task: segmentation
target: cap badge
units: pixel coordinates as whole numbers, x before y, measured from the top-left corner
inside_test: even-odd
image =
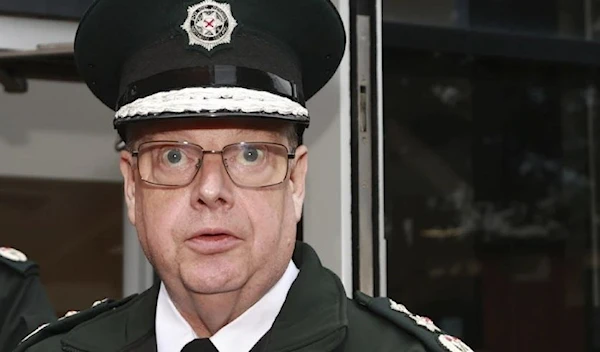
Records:
[[[209,51],[222,44],[230,43],[232,33],[238,23],[233,16],[230,4],[222,3],[211,0],[206,0],[195,5],[188,7],[188,16],[185,22],[180,26],[188,33],[189,41],[189,45],[200,45]]]

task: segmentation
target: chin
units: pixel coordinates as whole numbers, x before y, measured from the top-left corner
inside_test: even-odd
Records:
[[[224,282],[222,277],[218,281],[208,280],[204,280],[200,279],[191,281],[185,280],[183,281],[186,289],[196,294],[202,294],[207,295],[224,293],[236,291],[242,288],[244,284],[234,281],[230,281]]]
[[[231,267],[215,267],[210,266],[201,268],[196,267],[188,268],[183,268],[182,273],[182,280],[187,290],[200,294],[215,294],[234,291],[238,290],[243,287],[246,281],[245,276],[245,270],[237,270]]]

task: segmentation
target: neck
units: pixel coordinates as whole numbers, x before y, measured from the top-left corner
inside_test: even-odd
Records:
[[[203,338],[211,337],[222,328],[233,321],[250,308],[264,296],[277,282],[283,275],[288,266],[285,266],[280,272],[270,278],[258,279],[252,280],[238,290],[234,291],[214,294],[201,294],[188,291],[183,288],[182,293],[172,292],[167,288],[175,306],[180,313],[192,328],[198,337]]]

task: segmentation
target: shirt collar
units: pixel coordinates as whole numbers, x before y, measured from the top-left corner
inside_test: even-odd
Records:
[[[299,271],[294,262],[290,261],[285,273],[275,285],[257,302],[240,316],[225,326],[209,339],[220,352],[239,352],[250,351],[255,344],[270,330],[284,303],[291,287],[298,275]],[[185,345],[198,337],[191,327],[175,307],[162,282],[158,296],[155,322],[157,347],[157,352],[180,352]]]
[[[180,352],[185,345],[196,338],[197,336],[191,327],[175,307],[163,283],[161,281],[157,302],[155,321],[157,348],[157,352]]]

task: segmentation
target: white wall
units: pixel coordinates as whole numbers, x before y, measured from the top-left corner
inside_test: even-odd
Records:
[[[73,43],[77,26],[77,22],[14,17],[0,15],[0,49],[27,50],[33,49],[39,44],[66,43]]]
[[[309,149],[309,167],[306,200],[304,210],[304,240],[315,248],[324,265],[340,276],[349,296],[352,290],[351,204],[351,176],[350,121],[351,115],[349,41],[349,2],[333,0],[345,23],[347,38],[346,54],[338,71],[331,81],[314,97],[309,102],[308,107],[311,114],[311,124],[305,135],[305,142]]]
[[[91,180],[120,180],[113,145],[117,134],[112,129],[112,112],[97,101],[83,84],[40,81],[29,81],[29,91],[25,94],[6,94],[0,84],[0,169],[0,176],[15,176]],[[0,49],[27,50],[34,49],[38,44],[73,43],[77,26],[76,22],[0,16]]]
[[[112,129],[112,111],[101,104],[83,84],[40,81],[29,81],[29,91],[25,94],[9,94],[0,90],[0,164],[0,176],[18,176],[83,180],[120,180],[120,175],[117,164],[117,155],[113,148],[117,133]]]

